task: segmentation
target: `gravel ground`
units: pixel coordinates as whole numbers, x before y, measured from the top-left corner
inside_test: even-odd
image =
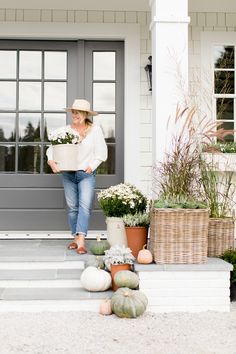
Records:
[[[136,319],[120,319],[114,315],[110,316],[104,316],[91,312],[66,312],[50,313],[46,312],[38,313],[1,313],[0,328],[0,354],[18,354],[24,353],[35,354],[66,354],[105,354],[112,353],[127,354],[131,353],[144,354],[206,354],[210,353],[231,354],[236,354],[236,304],[235,302],[230,313],[221,313],[211,312],[195,314],[182,313],[160,314],[147,313]]]

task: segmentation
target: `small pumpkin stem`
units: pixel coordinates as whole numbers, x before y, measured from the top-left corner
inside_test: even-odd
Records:
[[[101,240],[100,235],[96,236],[97,243],[98,242],[102,241]]]
[[[125,292],[124,295],[125,296],[127,297],[130,296],[129,292]]]
[[[143,247],[143,249],[146,249],[147,248],[147,244],[146,243]]]

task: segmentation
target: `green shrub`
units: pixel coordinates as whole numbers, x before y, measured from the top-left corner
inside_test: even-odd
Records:
[[[233,271],[231,273],[231,281],[232,283],[236,283],[236,250],[230,249],[226,251],[218,258],[220,258],[227,262],[232,264],[233,266]]]

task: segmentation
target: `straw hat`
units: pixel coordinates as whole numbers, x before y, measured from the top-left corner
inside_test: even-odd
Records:
[[[89,116],[90,115],[93,116],[98,115],[98,113],[90,110],[90,104],[87,100],[83,99],[75,99],[72,106],[73,107],[65,108],[65,110],[71,112],[72,110],[76,110],[83,111],[87,112]]]

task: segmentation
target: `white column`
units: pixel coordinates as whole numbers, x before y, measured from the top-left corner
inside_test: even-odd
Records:
[[[177,106],[182,104],[188,89],[188,25],[189,21],[188,12],[188,0],[150,0],[150,5],[152,12],[152,21],[150,26],[152,37],[152,69],[153,81],[152,88],[153,126],[153,163],[163,160],[164,152],[168,150],[173,132],[173,120]],[[172,122],[167,129],[167,124],[170,117]]]

